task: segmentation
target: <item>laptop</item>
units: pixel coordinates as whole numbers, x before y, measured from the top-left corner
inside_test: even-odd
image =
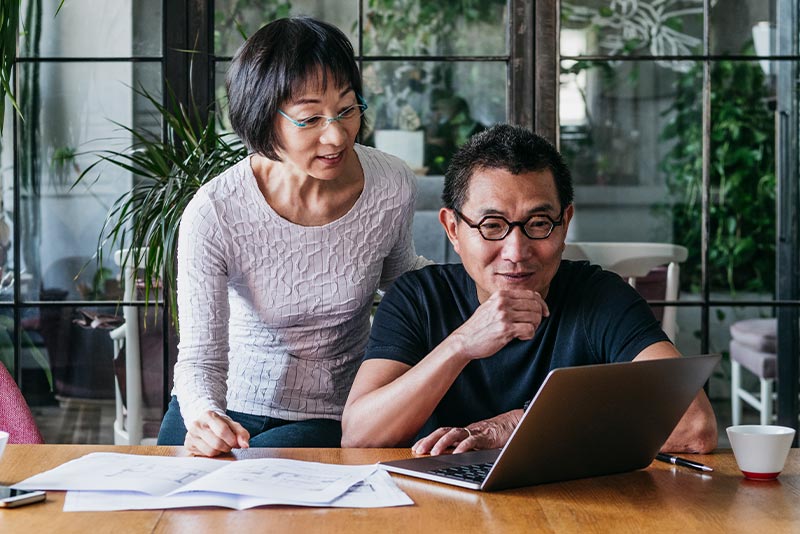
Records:
[[[498,490],[638,470],[650,464],[720,360],[719,354],[573,367],[551,370],[503,449],[484,450],[383,462],[379,465],[387,471],[482,491]]]

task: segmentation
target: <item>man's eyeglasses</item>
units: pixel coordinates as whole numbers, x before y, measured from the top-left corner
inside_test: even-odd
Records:
[[[278,110],[279,113],[297,127],[301,129],[309,130],[316,129],[324,129],[329,123],[336,122],[347,121],[353,119],[360,118],[369,107],[361,95],[356,94],[359,103],[348,107],[343,110],[335,117],[329,117],[321,115],[316,115],[305,118],[301,120],[297,120],[290,117],[282,110]]]
[[[491,241],[503,240],[514,227],[519,227],[525,236],[532,240],[545,239],[549,237],[555,227],[563,225],[563,208],[556,220],[544,214],[533,214],[527,220],[511,222],[499,215],[491,215],[485,216],[477,223],[472,222],[456,209],[452,210],[471,228],[476,228],[484,239]]]

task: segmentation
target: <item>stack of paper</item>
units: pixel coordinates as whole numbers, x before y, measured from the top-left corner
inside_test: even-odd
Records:
[[[92,453],[25,480],[13,486],[18,489],[67,490],[64,511],[89,511],[174,508],[205,506],[218,506],[239,509],[268,505],[324,506],[329,507],[380,507],[414,504],[394,483],[388,474],[372,465],[346,466],[282,459],[257,459],[229,461],[190,457],[143,456],[112,453]]]

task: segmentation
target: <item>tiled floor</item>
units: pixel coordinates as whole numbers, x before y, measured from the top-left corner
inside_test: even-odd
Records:
[[[62,399],[57,406],[34,407],[32,411],[44,439],[45,443],[113,444],[113,424],[115,416],[115,404],[113,400],[90,400]]]

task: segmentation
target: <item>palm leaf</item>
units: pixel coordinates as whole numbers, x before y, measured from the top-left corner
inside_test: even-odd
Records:
[[[166,141],[149,132],[117,124],[133,141],[129,147],[121,151],[109,150],[99,152],[97,160],[78,177],[76,184],[96,172],[100,163],[107,162],[139,178],[131,189],[120,196],[113,204],[108,213],[98,240],[96,259],[102,266],[104,249],[129,249],[122,259],[122,270],[128,264],[143,265],[145,301],[149,302],[157,287],[167,287],[165,298],[169,301],[173,321],[177,326],[177,314],[175,284],[176,276],[176,254],[178,230],[185,207],[200,187],[246,155],[246,150],[233,134],[217,132],[217,118],[211,113],[205,125],[199,123],[197,110],[189,110],[176,105],[174,111],[164,106],[143,88],[136,91],[150,102],[166,126]],[[166,284],[162,284],[162,277],[166,278]]]
[[[0,5],[0,134],[2,134],[5,114],[6,97],[10,102],[19,114],[20,109],[13,95],[11,79],[16,56],[17,36],[19,24],[20,4],[19,0],[4,0]]]

